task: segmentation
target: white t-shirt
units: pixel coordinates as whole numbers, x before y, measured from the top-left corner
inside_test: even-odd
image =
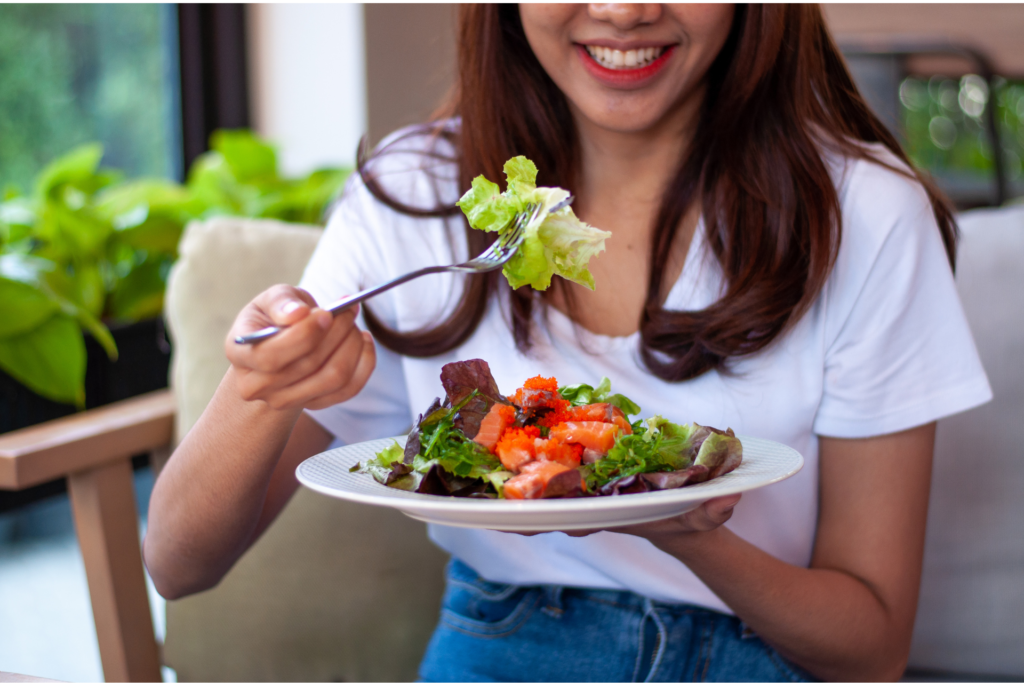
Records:
[[[353,400],[310,414],[344,444],[404,433],[435,396],[444,396],[438,376],[444,363],[473,358],[487,359],[500,389],[509,394],[533,375],[556,376],[560,384],[595,383],[606,375],[614,388],[643,406],[642,418],[658,413],[676,422],[699,422],[787,444],[805,456],[805,468],[786,481],[745,494],[727,526],[738,535],[785,562],[808,567],[812,553],[818,505],[818,435],[851,438],[875,436],[915,427],[989,401],[992,395],[960,305],[942,242],[927,196],[918,184],[877,164],[859,159],[832,164],[842,206],[842,241],[835,267],[817,301],[795,326],[760,353],[734,362],[731,376],[712,371],[688,382],[668,383],[647,373],[638,358],[639,335],[607,338],[577,328],[557,310],[550,309],[547,325],[537,319],[534,351],[523,357],[512,342],[505,299],[493,301],[477,330],[465,344],[441,356],[427,359],[403,358],[378,346],[378,365],[367,386]],[[432,540],[489,580],[522,585],[545,584],[628,590],[669,603],[690,603],[726,612],[731,611],[683,564],[639,537],[606,532],[576,539],[557,532],[529,537],[492,531],[430,525]],[[321,304],[425,266],[464,261],[467,251],[461,220],[417,219],[395,212],[374,199],[358,178],[353,178],[330,221],[301,283]],[[381,158],[375,168],[391,195],[422,208],[456,200],[460,194],[453,165],[419,156],[415,139],[398,143],[408,151]],[[433,275],[399,287],[368,304],[392,328],[412,331],[442,320],[455,304],[463,276]],[[681,275],[669,294],[665,308],[680,310],[704,309],[721,295],[722,273],[705,246],[701,224],[696,231]],[[900,163],[879,147],[878,155]]]

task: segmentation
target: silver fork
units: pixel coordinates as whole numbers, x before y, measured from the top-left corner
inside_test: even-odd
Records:
[[[515,216],[511,227],[483,253],[465,263],[445,266],[432,266],[406,274],[373,288],[340,299],[325,309],[335,315],[356,304],[409,281],[425,275],[446,272],[459,272],[475,274],[486,273],[501,267],[512,258],[523,241],[526,226],[537,218],[542,205],[531,204]],[[252,344],[275,335],[285,328],[274,326],[270,326],[246,335],[236,337],[234,341],[238,344]],[[571,196],[553,207],[548,213],[553,213],[572,203]]]

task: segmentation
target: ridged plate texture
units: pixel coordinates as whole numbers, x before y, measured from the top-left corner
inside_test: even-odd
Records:
[[[544,531],[611,527],[657,520],[677,515],[696,507],[708,499],[748,491],[781,481],[797,473],[803,465],[803,457],[792,448],[772,441],[740,436],[743,447],[743,463],[735,470],[714,480],[673,490],[614,496],[568,499],[551,499],[520,501],[441,497],[409,492],[380,485],[369,475],[349,472],[352,466],[371,457],[395,441],[404,446],[405,436],[358,443],[327,451],[306,460],[297,469],[297,478],[304,485],[322,494],[361,503],[394,508],[415,519],[444,525],[505,530]]]

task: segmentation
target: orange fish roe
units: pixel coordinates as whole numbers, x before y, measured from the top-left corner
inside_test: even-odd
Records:
[[[512,402],[518,405],[522,405],[524,398],[524,390],[547,391],[557,396],[558,386],[557,381],[554,377],[546,378],[539,375],[526,380],[522,388],[518,389],[513,395],[509,397]]]
[[[545,414],[544,416],[537,420],[537,424],[549,428],[551,428],[563,422],[575,420],[575,409],[571,406],[570,402],[562,399],[556,399],[552,401],[549,401],[547,405],[552,408],[551,412]]]
[[[535,389],[556,392],[558,391],[558,386],[557,381],[554,377],[549,378],[545,378],[539,375],[528,379],[524,382],[523,388],[528,389]]]
[[[627,434],[631,433],[630,425],[623,417],[621,411],[606,404],[593,404],[581,406],[573,406],[567,401],[558,400],[547,404],[555,403],[559,405],[552,405],[553,410],[537,420],[537,424],[542,425],[550,429],[564,422],[596,421],[605,422],[613,422],[622,427]]]
[[[510,471],[517,472],[525,464],[535,459],[534,443],[540,436],[540,429],[534,425],[520,428],[512,427],[505,429],[495,448],[497,454],[504,467]]]

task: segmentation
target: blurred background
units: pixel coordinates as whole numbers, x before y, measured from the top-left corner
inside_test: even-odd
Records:
[[[167,386],[171,347],[162,319],[164,287],[188,221],[235,215],[316,225],[353,165],[362,136],[372,145],[397,128],[426,119],[452,85],[454,66],[454,4],[318,5],[0,4],[0,434]],[[931,174],[961,210],[1013,203],[1024,194],[1024,7],[1013,4],[828,4],[824,13],[866,97],[920,167]],[[102,676],[84,576],[63,479],[20,491],[0,491],[0,669],[68,680],[99,680]],[[147,456],[135,457],[135,494],[143,526],[152,477]],[[152,593],[157,638],[163,633],[162,602]]]

